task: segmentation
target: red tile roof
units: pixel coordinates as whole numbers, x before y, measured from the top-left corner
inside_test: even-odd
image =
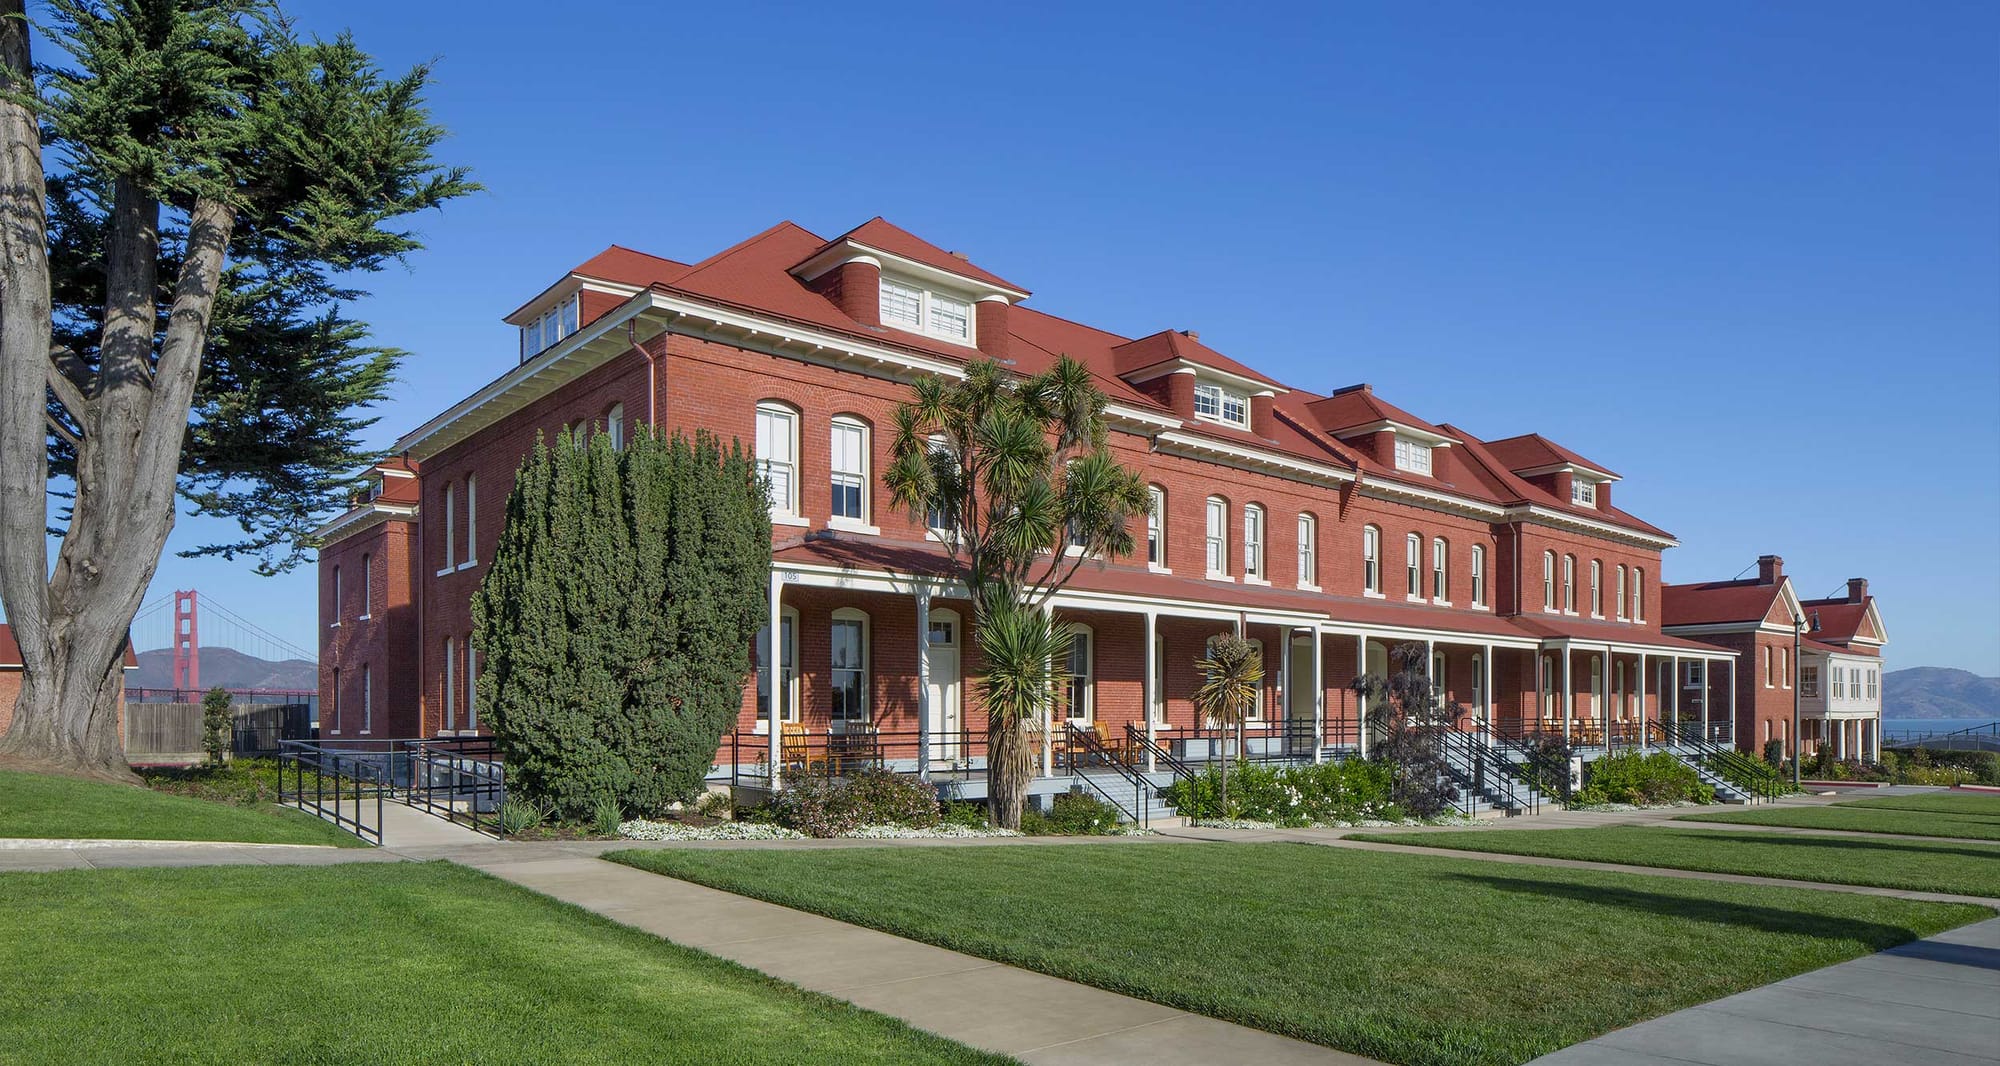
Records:
[[[1488,449],[1512,470],[1519,471],[1563,464],[1572,464],[1617,477],[1615,473],[1603,465],[1587,459],[1535,432],[1488,442]]]
[[[1543,638],[1565,638],[1588,643],[1634,644],[1733,659],[1736,653],[1727,649],[1630,625],[1591,619],[1525,614],[1513,619],[1521,629]]]
[[[1780,584],[1760,584],[1755,578],[1735,581],[1663,585],[1660,590],[1662,625],[1669,626],[1739,623],[1753,624],[1761,622],[1771,611],[1779,596]]]
[[[796,262],[802,262],[829,247],[847,241],[869,246],[950,273],[961,275],[996,287],[1023,293],[1030,291],[978,267],[965,258],[942,249],[887,221],[879,215],[852,230],[820,245]]]
[[[642,287],[657,283],[669,283],[689,269],[688,265],[614,244],[577,266],[572,273],[587,277]]]
[[[1371,385],[1363,384],[1343,389],[1323,399],[1314,401],[1309,408],[1319,423],[1332,433],[1338,435],[1359,427],[1383,421],[1391,421],[1419,430],[1444,436],[1452,436],[1445,430],[1382,400],[1373,393]]]
[[[1122,377],[1167,362],[1179,360],[1245,378],[1281,389],[1286,387],[1267,376],[1203,344],[1183,331],[1165,330],[1112,348],[1114,372]]]
[[[1870,597],[1858,602],[1840,598],[1823,600],[1801,601],[1809,624],[1818,623],[1811,633],[1820,640],[1840,642],[1851,641],[1858,637],[1867,619],[1868,608],[1874,598]],[[1879,639],[1880,634],[1871,634],[1869,639]]]

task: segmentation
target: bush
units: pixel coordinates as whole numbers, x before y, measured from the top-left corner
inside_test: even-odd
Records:
[[[1783,767],[1786,763],[1784,752],[1784,742],[1782,738],[1773,738],[1766,741],[1763,746],[1762,753],[1764,761],[1773,767]]]
[[[810,778],[796,779],[779,794],[772,807],[775,822],[814,837],[838,837],[862,825],[892,824],[921,828],[937,825],[941,809],[933,786],[883,770],[870,769],[846,779]]]
[[[940,820],[941,824],[976,829],[988,828],[990,824],[989,807],[985,802],[954,801],[944,805]]]
[[[540,828],[547,816],[544,810],[522,799],[510,798],[502,804],[498,818],[502,833],[509,836],[519,835]]]
[[[1230,775],[1230,805],[1225,812],[1220,801],[1219,774],[1213,769],[1192,780],[1177,781],[1164,792],[1179,814],[1196,818],[1240,818],[1292,825],[1339,821],[1351,822],[1380,815],[1381,808],[1391,800],[1395,770],[1389,764],[1352,759],[1315,765],[1287,767],[1240,766]]]
[[[1584,787],[1573,800],[1578,804],[1623,803],[1639,805],[1655,805],[1681,802],[1714,803],[1714,788],[1700,780],[1698,775],[1678,758],[1666,752],[1642,754],[1633,750],[1603,757],[1587,765]]]
[[[593,811],[593,828],[598,836],[618,836],[618,827],[623,820],[622,811],[618,802],[613,796],[605,795],[598,798]]]
[[[209,765],[218,766],[225,762],[232,746],[232,696],[224,687],[216,686],[206,692],[203,699],[203,742]]]
[[[1027,835],[1061,835],[1066,836],[1105,835],[1116,829],[1119,823],[1119,812],[1108,804],[1082,792],[1070,792],[1057,795],[1052,802],[1050,811],[1046,816],[1034,811],[1024,811],[1020,830]]]

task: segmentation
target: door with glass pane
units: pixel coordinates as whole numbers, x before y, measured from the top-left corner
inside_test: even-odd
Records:
[[[963,758],[960,665],[960,619],[956,612],[946,609],[937,609],[930,613],[927,637],[929,653],[928,686],[927,691],[931,756],[933,762],[957,763]]]

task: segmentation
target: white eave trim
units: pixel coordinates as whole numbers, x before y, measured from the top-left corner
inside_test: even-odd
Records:
[[[1222,441],[1183,431],[1169,430],[1155,436],[1155,450],[1263,473],[1276,473],[1294,480],[1336,485],[1354,481],[1355,475],[1347,471],[1274,452]]]
[[[1119,377],[1134,385],[1177,373],[1190,372],[1243,392],[1248,396],[1264,393],[1275,395],[1289,393],[1289,388],[1271,382],[1246,376],[1182,357],[1174,357]]]
[[[1334,437],[1344,441],[1350,437],[1368,435],[1386,430],[1435,447],[1449,447],[1459,443],[1455,438],[1389,419],[1382,419],[1374,422],[1342,428]]]
[[[877,259],[884,274],[905,277],[942,287],[948,291],[975,294],[975,299],[991,296],[1005,296],[1011,303],[1028,299],[1030,293],[924,263],[853,240],[842,240],[812,257],[792,270],[794,276],[809,282],[842,264],[864,256]]]
[[[1489,645],[1496,648],[1535,649],[1541,645],[1535,638],[1486,634],[1423,626],[1407,626],[1343,621],[1336,617],[1320,623],[1319,630],[1321,635],[1381,637],[1387,639],[1427,639],[1437,643],[1459,646],[1478,646]]]
[[[1553,510],[1539,505],[1518,505],[1506,510],[1508,520],[1525,520],[1547,525],[1565,526],[1651,548],[1662,549],[1678,547],[1680,543],[1672,537],[1650,534]]]
[[[418,515],[418,505],[386,503],[378,501],[352,508],[331,519],[314,530],[312,535],[324,544],[340,539],[389,520],[412,520]]]
[[[1623,480],[1619,476],[1603,470],[1572,462],[1565,461],[1558,463],[1513,471],[1517,476],[1529,477],[1561,472],[1579,474],[1601,483]]]
[[[1360,491],[1363,496],[1407,502],[1415,501],[1433,508],[1451,511],[1491,521],[1503,519],[1507,514],[1503,508],[1447,493],[1431,490],[1394,481],[1370,478],[1361,482]]]

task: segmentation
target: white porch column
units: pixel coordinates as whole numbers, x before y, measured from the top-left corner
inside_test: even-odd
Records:
[[[1053,777],[1053,730],[1054,724],[1052,712],[1054,693],[1044,700],[1044,705],[1042,725],[1043,736],[1041,765],[1043,777]],[[1044,602],[1042,610],[1050,624],[1054,625],[1052,604]]]
[[[929,617],[931,592],[928,585],[921,585],[917,590],[915,600],[918,649],[918,749],[917,762],[919,779],[928,782],[929,776],[932,741],[930,734],[931,712],[929,683],[931,662],[930,658]]]
[[[1156,771],[1157,719],[1155,711],[1156,704],[1164,710],[1164,693],[1158,690],[1157,678],[1159,669],[1157,641],[1157,611],[1147,610],[1144,614],[1144,677],[1143,686],[1145,727],[1148,744],[1146,767],[1148,772]]]
[[[1600,677],[1601,691],[1599,698],[1602,723],[1602,735],[1608,752],[1611,741],[1611,700],[1613,696],[1612,682],[1614,670],[1615,652],[1608,642],[1605,646],[1605,656]],[[1621,686],[1615,697],[1621,702],[1618,709],[1621,715],[1625,709],[1623,705],[1624,693]]]
[[[784,697],[788,694],[782,671],[782,629],[781,600],[782,578],[774,572],[770,580],[768,599],[768,645],[766,650],[768,667],[768,749],[769,787],[774,794],[781,786],[782,728],[784,713]]]
[[[1364,759],[1368,756],[1367,705],[1366,697],[1357,692],[1356,712],[1357,716],[1357,743],[1359,755]],[[1355,675],[1357,679],[1366,673],[1367,636],[1361,633],[1357,638],[1357,665]]]
[[[1280,632],[1281,639],[1279,681],[1277,688],[1277,708],[1283,727],[1288,753],[1295,726],[1292,720],[1294,678],[1292,672],[1292,633],[1290,627],[1284,627]],[[1271,716],[1267,713],[1266,717],[1267,725]]]
[[[1441,705],[1444,699],[1445,679],[1433,675],[1436,657],[1434,640],[1425,639],[1426,656],[1424,663],[1424,674],[1430,681],[1435,699]]]
[[[1561,646],[1562,674],[1561,707],[1564,743],[1566,748],[1571,746],[1572,736],[1573,702],[1574,698],[1572,648],[1566,640]]]
[[[1672,708],[1672,738],[1677,745],[1682,739],[1679,720],[1681,685],[1681,658],[1677,655],[1669,657],[1670,674],[1666,692],[1662,696],[1671,699]]]
[[[1493,726],[1492,720],[1494,703],[1492,682],[1493,674],[1493,645],[1489,644],[1482,645],[1481,657],[1480,698],[1478,711],[1482,734],[1490,738]]]
[[[1711,718],[1711,703],[1709,687],[1709,672],[1712,667],[1712,662],[1705,657],[1702,660],[1703,667],[1701,692],[1702,704],[1703,737],[1705,741],[1713,738],[1713,728]]]
[[[1647,722],[1646,696],[1647,692],[1647,675],[1649,667],[1648,656],[1642,651],[1638,656],[1637,679],[1638,726],[1641,750],[1648,749],[1650,731]]]
[[[1314,760],[1315,764],[1323,762],[1325,743],[1325,702],[1324,698],[1322,637],[1316,623],[1313,629],[1310,660],[1310,673],[1312,685],[1314,725]]]

